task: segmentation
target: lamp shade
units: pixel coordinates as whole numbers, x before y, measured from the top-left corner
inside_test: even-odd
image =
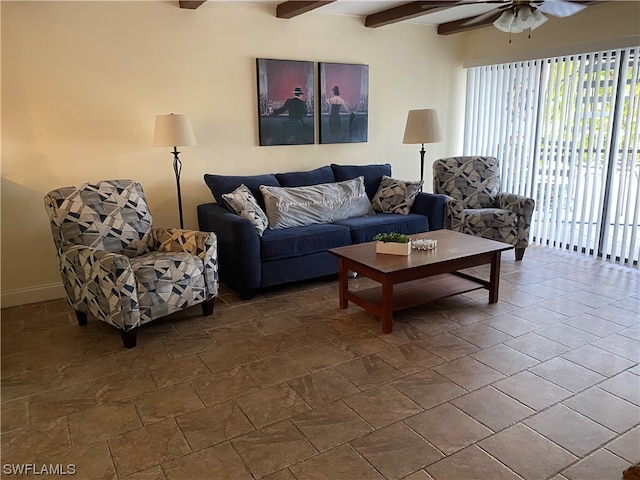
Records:
[[[156,115],[153,145],[158,147],[185,146],[196,145],[196,141],[193,132],[189,118],[185,115],[181,114],[171,114],[167,115]]]
[[[442,140],[442,135],[438,119],[437,113],[435,109],[423,109],[419,110],[410,110],[408,113],[403,142],[405,144],[414,144],[435,143]]]

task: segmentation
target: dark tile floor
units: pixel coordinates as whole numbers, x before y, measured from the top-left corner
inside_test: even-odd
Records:
[[[7,470],[27,463],[37,468],[73,465],[78,479],[236,479],[265,478],[270,480],[343,479],[492,479],[619,480],[624,469],[640,459],[640,271],[536,246],[529,248],[522,263],[513,261],[513,252],[503,254],[500,303],[488,306],[486,291],[480,290],[398,314],[393,334],[382,335],[378,320],[355,306],[339,310],[336,280],[306,283],[272,290],[247,303],[223,287],[214,316],[202,318],[199,306],[140,329],[137,348],[125,351],[115,328],[94,320],[81,328],[63,300],[2,309],[2,478],[17,478]],[[359,288],[371,283],[366,278],[351,280]]]

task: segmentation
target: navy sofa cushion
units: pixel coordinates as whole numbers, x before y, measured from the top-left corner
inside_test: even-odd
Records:
[[[389,233],[394,232],[408,235],[412,234],[425,232],[429,230],[428,218],[423,215],[417,214],[409,214],[405,215],[385,213],[379,213],[374,215],[363,217],[358,217],[341,220],[334,222],[334,225],[339,225],[349,227],[351,232],[351,239],[354,244],[358,243],[371,242],[376,234],[381,233]]]
[[[325,166],[313,170],[300,172],[277,173],[275,175],[281,186],[286,187],[310,186],[325,183],[331,183],[336,181],[331,166]]]
[[[274,174],[268,174],[248,176],[232,176],[205,174],[204,177],[205,182],[211,191],[216,201],[230,211],[235,213],[235,211],[226,203],[222,197],[223,194],[230,193],[243,184],[247,186],[263,210],[265,208],[263,196],[259,189],[259,185],[276,186],[280,186],[279,182]]]
[[[326,251],[327,249],[351,244],[349,227],[332,224],[315,224],[306,226],[278,229],[266,229],[260,240],[261,248],[261,256],[263,262]]]
[[[298,257],[293,257],[262,263],[262,286],[268,286],[320,277],[338,273],[338,261],[337,257],[327,252],[320,252]]]
[[[385,164],[355,165],[344,165],[330,164],[336,181],[340,181],[349,180],[360,176],[364,176],[365,182],[365,189],[370,200],[373,198],[379,187],[383,175],[391,176],[391,164]]]

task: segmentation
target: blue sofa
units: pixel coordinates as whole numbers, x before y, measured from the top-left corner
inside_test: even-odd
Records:
[[[243,184],[247,186],[264,210],[264,201],[259,185],[289,187],[296,187],[343,181],[363,176],[366,193],[371,201],[378,189],[383,175],[391,176],[391,164],[353,165],[339,165],[333,164],[309,171],[245,176],[204,175],[205,181],[217,202],[202,204],[197,207],[200,230],[213,232],[217,234],[219,274],[221,281],[238,291],[243,299],[250,299],[262,288],[297,281],[336,274],[338,270],[337,258],[326,251],[331,248],[372,241],[374,234],[396,232],[406,234],[412,234],[443,228],[445,209],[445,196],[420,192],[416,198],[409,214],[379,213],[372,215],[338,220],[333,223],[317,224],[288,228],[266,229],[260,237],[251,222],[237,214],[221,200],[223,194],[230,193]]]

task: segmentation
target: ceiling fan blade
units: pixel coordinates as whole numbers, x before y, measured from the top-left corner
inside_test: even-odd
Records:
[[[495,15],[499,12],[505,8],[503,7],[499,7],[494,9],[493,9],[488,12],[473,17],[462,23],[463,26],[473,25],[474,24],[479,23]]]
[[[567,17],[575,14],[585,9],[587,6],[563,0],[545,0],[538,8],[542,13],[552,15],[558,17]]]

